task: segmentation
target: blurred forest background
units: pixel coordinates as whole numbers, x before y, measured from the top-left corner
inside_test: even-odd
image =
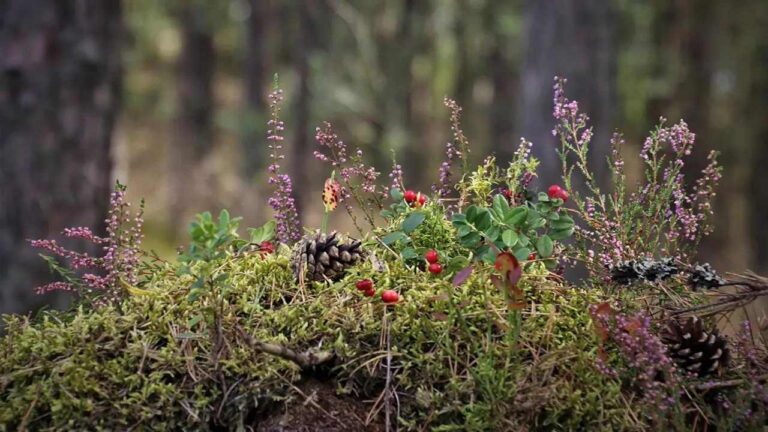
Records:
[[[602,164],[610,135],[617,127],[626,133],[629,169],[639,169],[638,152],[646,133],[662,115],[674,122],[683,117],[697,134],[698,150],[686,168],[692,176],[701,169],[709,148],[721,151],[725,175],[716,206],[717,232],[703,244],[700,257],[722,271],[768,270],[768,151],[768,1],[660,0],[552,0],[542,1],[446,0],[0,0],[0,312],[19,312],[62,299],[36,297],[31,289],[51,276],[25,239],[55,237],[65,226],[102,226],[109,191],[115,179],[128,184],[131,201],[146,198],[146,246],[169,258],[185,239],[186,226],[196,212],[227,208],[251,227],[270,217],[267,199],[266,97],[276,72],[285,91],[288,160],[306,225],[319,225],[321,206],[318,199],[327,172],[313,160],[315,126],[330,120],[345,141],[361,147],[386,180],[394,150],[411,188],[426,191],[435,179],[450,132],[443,97],[454,97],[464,108],[464,124],[475,159],[492,152],[505,161],[524,135],[543,162],[542,184],[557,179],[551,113],[553,75],[568,77],[567,94],[579,100],[595,126],[595,163]],[[331,225],[348,228],[340,216]]]

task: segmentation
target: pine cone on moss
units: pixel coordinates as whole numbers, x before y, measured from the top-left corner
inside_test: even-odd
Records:
[[[327,234],[317,231],[315,234],[305,237],[297,243],[294,248],[291,263],[293,272],[297,280],[301,279],[301,272],[305,271],[304,276],[305,280],[314,281],[339,280],[349,268],[361,261],[363,257],[363,251],[359,240],[340,241],[337,231]]]
[[[677,320],[670,321],[666,328],[661,332],[661,340],[667,345],[670,356],[680,368],[687,372],[703,377],[714,373],[727,365],[729,354],[725,339],[720,336],[717,329],[707,332],[704,328],[702,320],[696,317],[690,317],[682,324]]]

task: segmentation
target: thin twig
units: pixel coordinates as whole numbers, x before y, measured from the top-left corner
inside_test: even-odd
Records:
[[[313,351],[297,352],[282,345],[262,342],[257,340],[241,329],[238,329],[248,345],[257,350],[264,353],[280,357],[295,363],[303,369],[309,369],[331,361],[335,357],[332,352],[325,351],[311,352]]]
[[[386,432],[390,432],[390,402],[391,396],[390,392],[391,378],[391,350],[390,346],[391,342],[391,334],[388,322],[388,311],[386,307],[385,308],[383,322],[384,331],[386,332],[385,339],[386,337],[386,349],[387,353],[386,360],[386,379],[384,393],[385,391],[385,398],[384,402],[385,406],[385,428]]]
[[[744,380],[746,379],[734,379],[722,381],[711,383],[703,383],[695,385],[694,389],[701,391],[720,389],[734,387],[741,385],[749,381],[751,382],[754,381],[763,382],[768,380],[768,374],[764,374],[754,379]]]

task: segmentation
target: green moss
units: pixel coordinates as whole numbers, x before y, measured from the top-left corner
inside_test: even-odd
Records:
[[[387,329],[392,351],[392,385],[399,395],[400,423],[405,430],[427,426],[436,430],[503,430],[522,425],[535,430],[612,430],[637,428],[636,415],[622,397],[620,384],[600,375],[594,368],[596,341],[586,307],[600,300],[596,291],[584,291],[546,281],[540,268],[531,268],[521,281],[531,306],[523,310],[519,340],[512,339],[504,298],[489,281],[491,268],[479,267],[463,285],[454,288],[448,275],[439,278],[407,265],[386,248],[372,248],[381,263],[364,262],[338,283],[295,286],[286,256],[229,256],[214,265],[225,277],[218,288],[226,302],[221,312],[221,339],[214,332],[216,321],[204,313],[214,300],[208,295],[191,302],[186,295],[195,277],[179,274],[171,263],[155,269],[142,288],[152,293],[128,298],[117,306],[46,314],[36,321],[17,316],[6,316],[8,334],[0,342],[0,430],[15,430],[23,425],[36,430],[112,430],[133,427],[159,429],[209,429],[217,425],[235,428],[253,421],[266,403],[279,401],[302,376],[302,370],[288,360],[254,351],[239,335],[241,329],[262,342],[277,343],[298,351],[314,349],[331,350],[338,356],[331,373],[341,391],[369,401],[376,400],[384,389]],[[451,227],[442,217],[429,217],[413,234],[414,243],[424,248],[439,244],[458,254]],[[386,308],[377,297],[365,298],[353,286],[361,278],[373,278],[377,289],[397,289],[403,297],[398,306]]]

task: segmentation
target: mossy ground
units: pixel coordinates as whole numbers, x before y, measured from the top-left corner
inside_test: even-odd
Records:
[[[215,298],[207,295],[192,301],[188,296],[193,277],[179,274],[176,264],[164,263],[152,267],[141,287],[150,294],[130,296],[119,304],[98,308],[81,307],[66,313],[47,312],[36,318],[6,316],[7,336],[0,340],[0,430],[131,430],[225,429],[240,430],[271,422],[270,413],[306,409],[308,395],[297,391],[310,378],[333,388],[340,399],[364,409],[337,413],[354,431],[381,426],[386,409],[403,430],[641,430],[642,420],[618,382],[599,373],[595,366],[598,343],[587,307],[603,300],[597,290],[580,289],[545,278],[546,271],[535,263],[528,265],[520,283],[528,300],[518,319],[511,316],[504,297],[489,280],[494,268],[479,264],[467,282],[454,287],[448,274],[437,277],[401,261],[397,255],[371,241],[366,242],[371,257],[336,284],[296,285],[285,252],[269,256],[229,254],[214,266],[225,282],[219,291],[223,301],[217,318],[204,314]],[[257,351],[243,339],[243,332],[262,342],[279,344],[296,351],[331,351],[335,361],[309,371],[284,358]],[[415,232],[413,238],[427,246],[438,240],[457,254],[461,252],[446,233],[451,225],[435,221],[432,216],[421,229],[438,233]],[[363,297],[353,285],[360,278],[372,278],[378,289],[395,289],[402,295],[399,304],[386,307],[378,297]]]

